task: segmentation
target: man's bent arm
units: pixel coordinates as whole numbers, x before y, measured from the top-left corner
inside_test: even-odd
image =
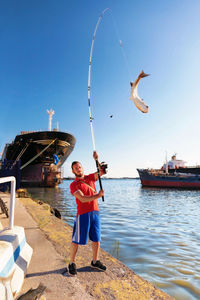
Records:
[[[100,190],[98,194],[91,196],[86,196],[79,190],[77,191],[73,194],[78,200],[79,200],[84,203],[84,202],[88,202],[93,201],[97,199],[102,197],[104,195],[104,191],[102,190]]]

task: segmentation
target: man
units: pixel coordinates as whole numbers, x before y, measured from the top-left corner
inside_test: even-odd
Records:
[[[75,180],[71,183],[70,188],[71,194],[76,197],[77,211],[76,219],[74,224],[70,254],[69,273],[72,275],[76,275],[77,273],[75,261],[75,257],[78,249],[78,245],[87,245],[88,235],[92,243],[92,247],[93,259],[91,262],[91,266],[105,272],[106,268],[98,259],[100,244],[100,223],[98,203],[98,198],[104,197],[104,191],[100,190],[97,194],[94,182],[98,180],[98,172],[94,173],[87,176],[85,176],[81,163],[77,161],[72,163],[72,171],[76,176]],[[93,158],[98,161],[98,156],[95,150],[93,153]],[[106,173],[104,168],[100,168],[100,176]]]

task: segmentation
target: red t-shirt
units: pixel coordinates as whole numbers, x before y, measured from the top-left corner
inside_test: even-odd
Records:
[[[95,176],[94,173],[87,176],[84,176],[84,179],[75,178],[75,180],[70,184],[70,188],[71,194],[75,196],[74,193],[79,190],[86,196],[92,196],[96,194],[95,180]],[[77,216],[88,212],[95,211],[99,211],[98,204],[98,199],[88,202],[82,202],[78,199],[76,197],[77,211]]]

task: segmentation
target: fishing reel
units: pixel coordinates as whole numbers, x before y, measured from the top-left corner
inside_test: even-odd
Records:
[[[101,162],[100,165],[100,169],[103,173],[104,174],[108,173],[107,172],[108,165],[104,162]]]

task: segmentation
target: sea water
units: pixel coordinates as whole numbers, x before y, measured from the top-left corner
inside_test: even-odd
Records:
[[[200,191],[190,190],[167,189],[153,188],[142,188],[139,180],[131,179],[108,179],[103,181],[103,187],[105,191],[105,202],[99,201],[102,229],[102,236],[101,247],[128,266],[139,275],[178,300],[200,299]],[[70,193],[69,186],[72,181],[66,181],[56,189],[48,188],[31,188],[27,189],[33,198],[40,199],[59,209],[65,222],[72,225],[76,212],[76,206],[74,197]]]

